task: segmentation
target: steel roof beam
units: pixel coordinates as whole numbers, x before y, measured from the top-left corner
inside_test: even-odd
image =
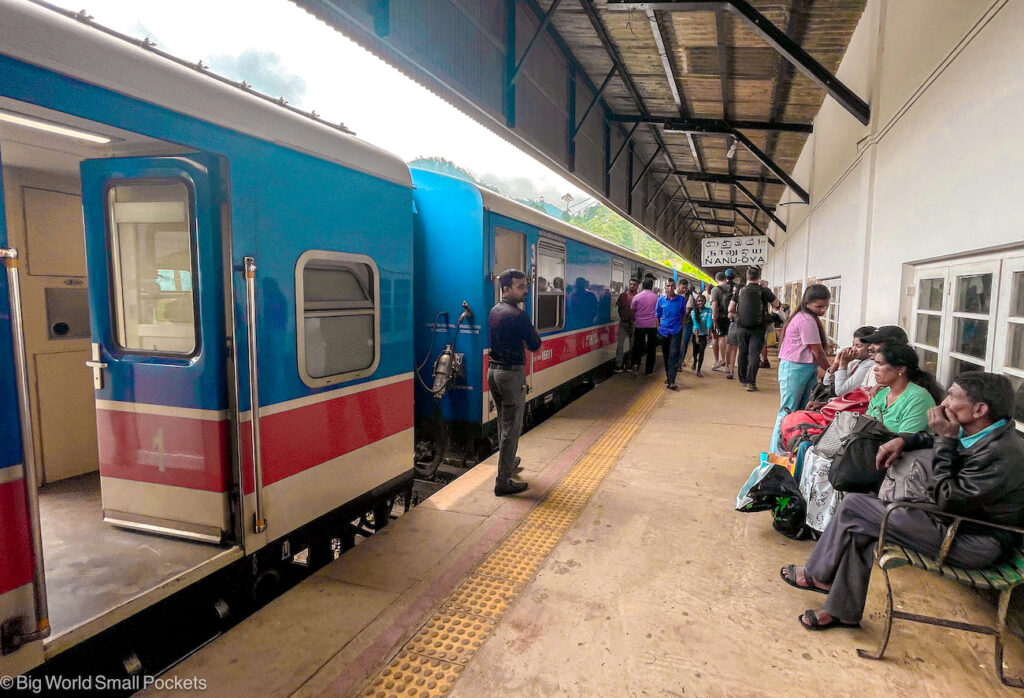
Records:
[[[629,192],[631,196],[653,164],[655,159],[661,154],[662,146],[659,146],[656,150],[654,154],[644,167],[634,183],[632,183]]]
[[[615,154],[608,163],[607,170],[609,172],[613,169],[618,159],[627,146],[631,141],[633,135],[642,123],[638,121],[632,127],[627,134],[625,139]]]
[[[642,117],[646,118],[650,115],[645,103],[632,77],[626,69],[618,53],[591,0],[579,0],[580,5],[595,31],[606,53],[618,71],[627,89],[631,95]],[[670,171],[675,171],[676,167],[659,131],[652,126],[651,133],[656,143],[662,150]],[[685,187],[681,187],[685,194]]]
[[[573,125],[570,138],[574,139],[582,127],[594,106],[597,104],[613,76],[617,73],[617,69],[613,66],[594,95],[577,124]]]
[[[785,233],[787,229],[786,226],[773,212],[769,211],[767,206],[756,196],[740,181],[735,181],[734,185],[739,191],[772,220],[776,223],[779,228]]]
[[[754,222],[754,220],[746,215],[742,210],[736,208],[736,213],[741,217],[755,230],[762,235],[766,234],[764,230]]]
[[[847,87],[818,62],[745,0],[690,0],[686,2],[660,1],[640,3],[623,0],[607,0],[607,8],[648,11],[683,12],[727,10],[741,19],[756,33],[806,76],[823,89],[865,126],[870,122],[870,108],[867,103]]]
[[[553,0],[551,5],[534,34],[529,41],[523,54],[515,65],[509,77],[509,85],[514,84],[518,78],[522,68],[530,52],[538,39],[548,27],[555,11],[562,0]],[[509,50],[514,57],[514,44],[509,46]]]
[[[679,131],[721,133],[728,133],[724,119],[695,118],[683,118],[621,114],[610,114],[606,117],[611,121],[615,121],[653,123],[662,125],[666,131]],[[751,130],[759,130],[807,134],[813,133],[813,124],[804,124],[788,122],[772,121],[732,120],[727,123],[736,129]]]
[[[687,180],[697,182],[706,182],[722,184],[735,184],[738,182],[743,182],[773,184],[784,184],[774,179],[770,179],[758,176],[744,175],[734,175],[684,171],[676,171],[675,174]]]
[[[702,200],[690,199],[691,203],[697,207],[726,210],[745,209],[758,209],[752,204],[747,204],[727,202],[708,201]],[[767,206],[770,210],[775,211],[775,206]]]

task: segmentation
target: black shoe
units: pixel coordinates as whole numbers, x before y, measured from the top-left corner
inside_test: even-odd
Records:
[[[760,364],[759,368],[766,369],[771,367],[771,366],[768,360],[762,360]]]
[[[754,384],[748,384],[745,389],[749,392],[757,392],[758,390],[757,386]]]
[[[526,491],[529,487],[528,483],[515,480],[508,480],[505,484],[497,483],[495,484],[494,491],[495,496],[503,496],[517,494]]]

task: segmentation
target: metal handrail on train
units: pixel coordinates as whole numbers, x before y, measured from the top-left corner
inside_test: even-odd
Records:
[[[263,497],[262,456],[261,452],[258,377],[257,350],[257,321],[255,291],[255,274],[257,267],[253,257],[247,255],[243,260],[246,289],[249,385],[250,414],[255,500],[254,523],[254,532],[261,533],[267,529],[267,522],[264,516]]]
[[[35,455],[28,373],[28,368],[22,312],[22,301],[18,266],[19,256],[16,248],[0,248],[0,255],[7,272],[9,291],[11,327],[15,365],[23,455],[23,473],[26,501],[31,524],[31,542],[33,557],[33,596],[36,618],[35,632],[21,633],[16,637],[3,637],[3,645],[14,643],[14,647],[2,647],[4,653],[23,644],[48,637],[50,632],[45,584],[45,574],[39,510],[38,487],[35,469]]]

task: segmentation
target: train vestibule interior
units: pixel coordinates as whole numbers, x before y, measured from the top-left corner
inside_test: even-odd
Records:
[[[8,246],[19,250],[23,321],[35,449],[35,471],[38,489],[49,615],[53,638],[129,604],[185,572],[199,568],[224,551],[221,546],[114,527],[103,519],[92,370],[84,364],[91,355],[90,313],[79,164],[85,159],[182,153],[187,148],[21,102],[0,97],[0,159]]]

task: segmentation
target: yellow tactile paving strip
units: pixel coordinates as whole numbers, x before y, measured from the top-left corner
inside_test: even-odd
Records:
[[[641,428],[665,391],[660,384],[652,384],[584,455],[517,527],[441,605],[387,666],[364,687],[361,695],[374,698],[431,698],[449,693],[464,668],[490,635],[507,609],[536,573],[543,561],[578,517],[601,481],[616,462],[630,440]]]

